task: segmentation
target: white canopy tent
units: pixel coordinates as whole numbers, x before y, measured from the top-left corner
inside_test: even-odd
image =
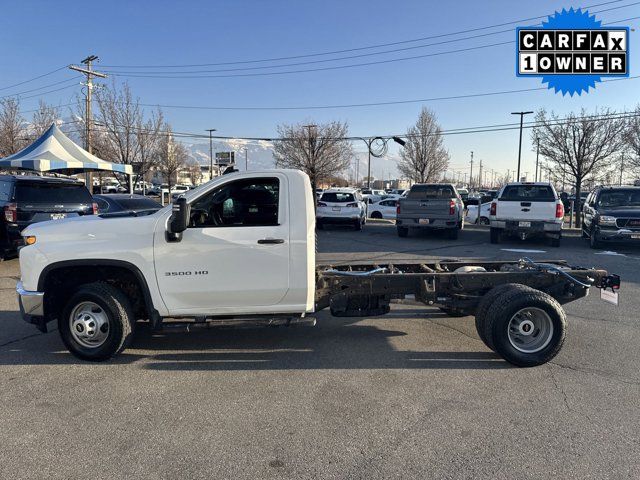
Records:
[[[66,174],[72,174],[96,171],[108,171],[122,173],[128,175],[130,192],[133,192],[132,185],[133,169],[131,165],[114,163],[103,160],[81,148],[65,135],[56,125],[52,124],[50,128],[39,138],[30,145],[10,156],[0,159],[0,169],[29,170],[39,172],[58,172]],[[93,186],[87,186],[90,190]]]

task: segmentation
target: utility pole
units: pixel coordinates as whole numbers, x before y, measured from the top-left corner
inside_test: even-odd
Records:
[[[506,182],[507,183],[509,183],[510,179],[510,171],[511,170],[507,169]]]
[[[536,136],[536,159],[535,178],[535,182],[538,182],[538,175],[539,155],[539,138],[540,137]]]
[[[482,178],[483,173],[482,164],[482,160],[480,160],[479,165],[478,185],[478,189],[482,189],[483,185],[483,176]]]
[[[622,153],[621,158],[621,163],[620,172],[619,183],[620,187],[622,185],[624,166],[624,153]]]
[[[519,144],[518,159],[517,174],[516,181],[520,181],[521,154],[522,142],[523,119],[524,115],[531,114],[535,113],[532,111],[523,111],[521,112],[512,112],[511,115],[520,115],[520,125]]]
[[[473,185],[473,151],[471,151],[470,169],[469,182],[469,188],[472,189]]]
[[[248,153],[246,145],[244,148],[245,154],[245,171],[248,171]]]
[[[90,153],[92,153],[92,125],[93,121],[92,116],[92,99],[93,77],[103,78],[107,78],[108,75],[92,70],[92,62],[99,59],[96,55],[90,55],[81,61],[82,64],[86,65],[86,69],[75,65],[69,65],[69,69],[83,73],[86,77],[85,111],[85,149]],[[93,183],[91,173],[87,172],[85,175],[85,181],[91,193],[93,193]]]
[[[207,130],[204,130],[209,132],[210,148],[210,166],[209,170],[210,176],[210,180],[214,179],[213,178],[213,158],[212,137],[212,133],[216,131],[216,129],[205,129]]]

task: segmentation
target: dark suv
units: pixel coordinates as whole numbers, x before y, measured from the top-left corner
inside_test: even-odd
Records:
[[[52,177],[0,175],[0,207],[3,211],[0,215],[0,253],[3,257],[8,253],[15,251],[22,243],[21,231],[32,223],[50,220],[55,220],[82,215],[89,215],[97,213],[97,208],[90,193],[83,183],[74,180]]]
[[[640,244],[640,187],[620,186],[618,187],[598,187],[587,196],[583,209],[582,222],[583,236],[589,238],[591,248],[598,248],[603,242],[622,242]]]

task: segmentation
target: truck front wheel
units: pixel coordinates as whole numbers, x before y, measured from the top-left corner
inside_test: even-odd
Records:
[[[63,343],[73,355],[83,360],[96,361],[106,360],[118,354],[130,344],[132,338],[135,321],[131,305],[125,293],[106,283],[98,282],[81,286],[66,304],[58,320],[58,327]]]

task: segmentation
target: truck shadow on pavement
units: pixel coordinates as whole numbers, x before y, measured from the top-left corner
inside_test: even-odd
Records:
[[[326,317],[321,319],[316,327],[286,327],[228,328],[189,324],[167,325],[161,332],[153,332],[146,323],[139,324],[132,345],[119,356],[109,362],[94,363],[78,360],[66,351],[56,330],[45,335],[34,332],[0,347],[0,365],[37,365],[76,364],[94,368],[116,364],[131,364],[136,367],[150,370],[187,371],[200,370],[221,371],[357,369],[503,369],[512,367],[494,353],[485,349],[479,339],[468,336],[463,332],[445,326],[448,319],[443,315],[435,313],[427,315],[427,325],[421,326],[412,321],[408,332],[394,329],[388,326],[397,320],[379,322],[386,324],[376,326],[377,320]],[[1,312],[0,322],[10,314],[13,318],[17,312]],[[433,323],[428,320],[442,320],[442,323]]]

